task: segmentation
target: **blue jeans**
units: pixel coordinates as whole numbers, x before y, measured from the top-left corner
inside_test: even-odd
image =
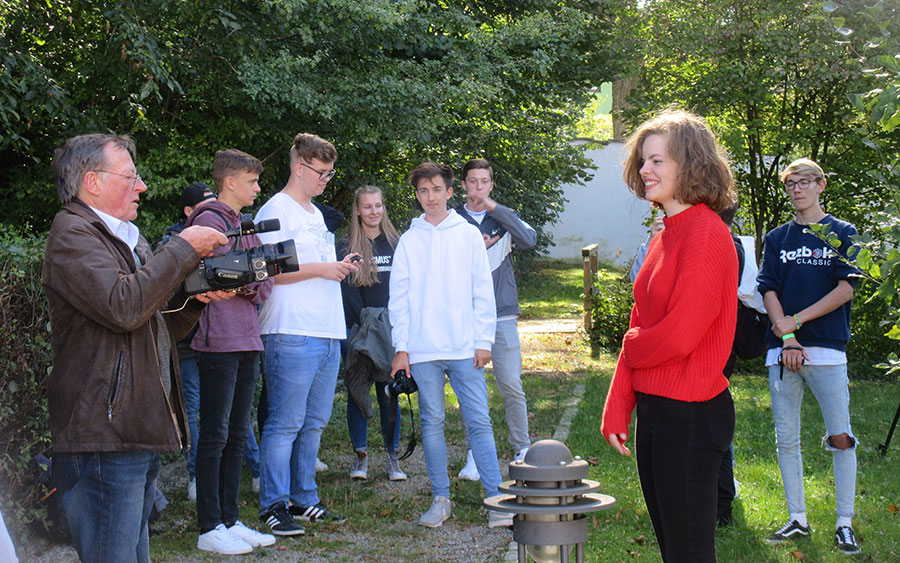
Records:
[[[509,431],[509,442],[517,453],[530,445],[526,399],[523,389],[521,378],[522,359],[520,341],[517,326],[517,319],[510,319],[497,322],[495,341],[492,347],[492,368],[496,384],[504,403],[505,415]],[[470,439],[468,427],[463,419],[463,429],[466,446],[470,449]]]
[[[317,504],[319,500],[315,478],[315,465],[322,432],[329,420],[332,412],[339,361],[339,340],[287,334],[262,335],[265,348],[263,365],[268,407],[261,439],[261,481],[260,498],[261,514],[275,504],[290,501],[297,505],[306,506]]]
[[[251,473],[252,477],[257,478],[260,476],[260,450],[251,424],[248,435],[243,457],[248,469]]]
[[[182,389],[190,436],[190,449],[186,454],[189,479],[193,480],[196,476],[196,455],[199,436],[199,428],[198,423],[200,403],[200,393],[199,370],[196,357],[179,361],[179,365],[182,383]]]
[[[856,450],[858,443],[851,430],[849,408],[849,392],[846,364],[823,366],[803,366],[797,374],[785,368],[781,379],[781,366],[769,366],[769,383],[776,437],[778,458],[789,513],[806,513],[803,483],[803,469],[800,438],[801,410],[805,383],[813,393],[819,405],[825,423],[826,434],[822,441],[826,449],[832,453],[836,500],[836,512],[839,517],[853,517],[857,466]],[[847,433],[853,442],[852,448],[843,450],[833,447],[828,440],[828,436],[835,436]]]
[[[243,453],[245,449],[250,426],[250,413],[255,392],[259,366],[259,351],[213,353],[201,352],[198,361],[200,369],[200,435],[197,454],[197,506],[198,524],[201,534],[211,530],[221,523],[231,526],[238,518],[238,497]]]
[[[160,454],[151,452],[130,452],[60,453],[53,456],[53,471],[57,481],[73,542],[81,560],[86,563],[125,562],[150,562],[148,521],[153,503],[160,463]]]
[[[444,429],[445,406],[444,401],[445,371],[449,377],[450,384],[459,401],[461,413],[470,429],[471,447],[481,481],[487,497],[497,495],[500,482],[500,475],[493,432],[489,412],[487,391],[483,369],[475,369],[472,358],[459,360],[439,360],[414,364],[409,367],[418,386],[423,448],[433,496],[449,497],[450,482],[447,470],[447,456]]]
[[[400,415],[399,400],[395,406],[395,422],[393,428],[389,428],[390,424],[390,398],[385,390],[385,384],[376,383],[374,386],[376,390],[376,396],[379,407],[379,414],[382,434],[386,451],[395,452],[399,450],[400,426]],[[352,445],[355,451],[367,450],[367,433],[368,423],[359,410],[355,402],[348,394],[347,409],[347,422]]]

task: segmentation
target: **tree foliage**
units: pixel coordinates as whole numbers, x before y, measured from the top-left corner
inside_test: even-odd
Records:
[[[900,0],[880,0],[868,3],[840,2],[829,0],[822,3],[823,19],[834,28],[833,40],[850,48],[853,63],[868,79],[867,87],[846,94],[861,120],[860,132],[864,146],[875,156],[874,165],[866,171],[869,176],[886,185],[888,190],[880,204],[869,210],[873,220],[871,231],[862,233],[855,241],[861,250],[853,257],[853,262],[876,289],[866,303],[879,302],[883,305],[877,326],[891,339],[900,341],[900,211]],[[900,369],[900,357],[892,350],[880,366],[892,374]],[[824,229],[815,229],[818,235],[833,245],[835,236]]]
[[[337,145],[339,173],[323,198],[344,209],[352,189],[367,182],[386,187],[392,212],[410,214],[414,202],[403,186],[406,172],[425,158],[459,166],[465,159],[485,156],[495,164],[498,198],[515,206],[537,227],[556,217],[564,200],[557,186],[585,179],[586,162],[580,150],[567,142],[591,88],[612,77],[622,56],[611,37],[619,0],[483,0],[475,2],[415,0],[322,0],[186,1],[150,0],[101,3],[84,0],[61,2],[24,2],[0,0],[0,210],[5,218],[44,229],[56,208],[48,164],[54,147],[71,134],[107,130],[134,135],[139,149],[138,169],[150,186],[138,221],[152,232],[171,222],[180,188],[194,180],[209,180],[213,152],[234,146],[264,160],[264,197],[281,188],[287,173],[287,151],[297,131],[315,132]]]
[[[866,134],[846,94],[864,89],[868,76],[852,61],[849,42],[835,42],[830,25],[822,19],[821,6],[791,2],[760,2],[753,0],[710,0],[702,10],[688,0],[654,0],[646,2],[632,28],[639,38],[639,84],[629,100],[636,109],[626,115],[635,124],[649,112],[674,103],[706,117],[730,153],[743,209],[744,225],[760,241],[765,233],[791,216],[791,209],[777,176],[792,159],[805,155],[818,161],[828,173],[828,187],[822,200],[828,211],[854,222],[862,229],[872,223],[868,210],[880,203],[887,189],[884,179],[867,174],[876,161],[863,142]]]

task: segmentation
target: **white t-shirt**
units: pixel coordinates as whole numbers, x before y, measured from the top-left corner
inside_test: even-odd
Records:
[[[276,284],[270,297],[265,301],[260,312],[260,334],[288,334],[341,339],[346,338],[346,332],[340,286],[339,282],[317,277],[289,284]],[[305,209],[289,195],[279,192],[263,205],[256,216],[255,221],[277,218],[280,222],[281,230],[258,234],[264,245],[294,239],[299,265],[336,261],[334,235],[326,228],[322,214],[316,207],[311,213]]]

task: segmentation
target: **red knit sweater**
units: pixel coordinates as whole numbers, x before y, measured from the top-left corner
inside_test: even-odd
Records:
[[[728,229],[719,216],[702,203],[665,219],[665,229],[651,241],[646,259],[634,284],[634,306],[604,410],[601,429],[604,438],[613,433],[627,433],[638,392],[691,402],[710,400],[728,387],[728,381],[722,372],[731,351],[735,329],[738,263],[734,245]]]

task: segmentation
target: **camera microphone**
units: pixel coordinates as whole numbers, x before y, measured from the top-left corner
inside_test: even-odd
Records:
[[[252,234],[276,231],[280,229],[280,219],[270,219],[264,220],[254,223],[250,218],[242,220],[240,227],[234,228],[223,232],[224,235],[228,237],[252,235]]]

